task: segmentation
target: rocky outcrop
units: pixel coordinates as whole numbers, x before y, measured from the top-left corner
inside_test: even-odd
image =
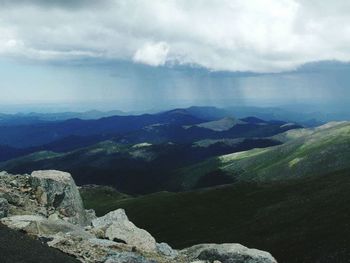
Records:
[[[148,252],[157,252],[157,247],[155,239],[146,231],[142,229],[136,227],[133,223],[129,221],[123,209],[119,209],[109,213],[102,217],[96,219],[92,221],[92,225],[95,232],[102,234],[102,238],[106,238],[110,240],[115,240],[135,247],[141,250]]]
[[[0,174],[0,198],[6,199],[9,204],[9,214],[16,215],[39,215],[45,217],[56,217],[73,224],[86,225],[90,224],[89,219],[84,208],[79,192],[70,174],[58,171],[47,170],[49,171],[37,171],[32,173],[32,175],[12,175],[5,173]]]
[[[0,219],[4,217],[7,217],[8,212],[9,208],[9,205],[7,199],[3,198],[0,198]]]
[[[247,263],[245,262],[254,263],[273,263],[277,261],[272,257],[270,253],[262,251],[255,249],[250,249],[243,246],[239,244],[200,244],[183,250],[181,253],[190,260],[200,260],[203,262],[215,262],[215,261],[223,263]]]
[[[68,221],[75,224],[85,225],[91,223],[88,222],[86,213],[84,209],[82,200],[78,190],[70,174],[58,171],[54,171],[36,171],[31,174],[31,184],[32,188],[36,189],[35,195],[40,204],[46,207],[54,208],[56,215],[63,216]]]
[[[203,244],[179,251],[172,249],[167,243],[157,243],[153,236],[145,230],[138,228],[128,218],[124,210],[120,209],[111,212],[102,217],[97,218],[93,210],[85,210],[78,190],[70,174],[57,171],[38,171],[28,175],[12,175],[5,173],[0,173],[0,222],[10,228],[22,231],[41,240],[51,247],[58,249],[67,254],[74,256],[82,262],[131,263],[188,263],[192,262],[211,263],[239,263],[243,262],[256,263],[276,263],[275,259],[267,252],[247,248],[238,244]]]
[[[34,236],[43,237],[50,237],[58,233],[83,233],[83,235],[88,236],[88,233],[82,230],[82,228],[77,225],[72,224],[63,220],[55,218],[47,218],[37,215],[16,215],[12,216],[6,217],[1,220],[1,223],[13,229],[24,231],[29,234]]]

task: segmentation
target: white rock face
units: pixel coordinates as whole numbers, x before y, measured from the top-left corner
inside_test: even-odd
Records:
[[[94,228],[106,228],[112,224],[113,222],[120,221],[124,221],[128,220],[128,218],[124,210],[122,209],[117,209],[119,210],[112,211],[101,217],[94,219],[91,223]]]
[[[31,176],[36,178],[43,179],[51,180],[62,183],[63,184],[67,184],[71,183],[72,179],[71,175],[68,173],[60,171],[54,170],[39,170],[41,171],[36,171],[32,172]]]
[[[199,260],[206,262],[218,261],[222,263],[277,263],[270,253],[263,251],[255,249],[250,249],[239,244],[201,244],[185,249],[180,252],[192,261]]]
[[[56,211],[64,217],[70,222],[75,224],[86,225],[89,223],[88,220],[79,191],[73,179],[69,173],[59,171],[51,170],[45,171],[36,171],[31,174],[31,181],[32,187],[36,189],[36,195],[39,201],[42,205],[47,206],[53,207]]]
[[[131,222],[130,222],[123,209],[119,209],[109,213],[104,216],[99,218],[92,221],[92,224],[95,229],[100,229],[104,232],[104,236],[110,240],[115,240],[120,242],[124,242],[129,245],[137,248],[137,249],[149,252],[156,252],[157,248],[155,239],[146,231],[137,227]]]

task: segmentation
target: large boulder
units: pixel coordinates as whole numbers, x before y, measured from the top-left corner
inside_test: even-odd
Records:
[[[7,217],[9,209],[9,204],[7,200],[8,199],[2,198],[0,198],[0,219],[4,217]]]
[[[96,219],[92,221],[93,231],[100,232],[103,236],[105,238],[119,242],[125,243],[131,246],[133,246],[140,250],[148,252],[157,252],[157,245],[155,239],[146,231],[137,227],[131,222],[130,222],[123,209],[119,209],[109,213],[102,217]]]
[[[60,216],[70,222],[76,224],[85,225],[90,224],[84,208],[82,200],[77,187],[72,177],[69,173],[52,170],[47,170],[45,171],[36,171],[31,174],[31,185],[35,190],[35,194],[37,199],[41,205],[52,208]]]
[[[55,215],[60,218],[71,223],[84,226],[90,224],[93,215],[87,214],[83,206],[83,203],[77,187],[71,175],[68,173],[52,170],[38,171],[34,172],[30,175],[13,175],[5,173],[0,173],[0,198],[4,198],[8,201],[9,205],[8,213],[10,216],[15,215],[39,215],[45,217],[49,217]]]
[[[201,262],[213,262],[217,261],[223,263],[277,263],[270,253],[263,251],[255,249],[250,249],[239,244],[201,244],[182,250],[181,254],[185,255],[190,261],[194,261],[198,260]]]

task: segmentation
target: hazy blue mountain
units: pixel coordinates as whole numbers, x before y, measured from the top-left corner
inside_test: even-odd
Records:
[[[193,107],[189,109],[176,109],[155,114],[150,114],[123,116],[112,116],[94,120],[71,119],[63,121],[42,121],[30,124],[8,125],[0,125],[0,145],[6,145],[15,148],[35,148],[39,150],[67,151],[90,145],[103,140],[111,139],[123,143],[131,143],[133,144],[142,142],[159,143],[171,142],[182,143],[188,143],[203,139],[207,139],[267,137],[295,128],[301,128],[296,124],[291,124],[284,126],[288,123],[281,121],[272,121],[258,120],[252,117],[240,120],[234,118],[231,113],[220,120],[216,119],[213,121],[214,116],[212,113],[217,110],[221,113],[221,109],[211,108],[208,117],[205,117],[207,108]],[[192,112],[194,108],[197,112]],[[222,129],[223,125],[227,128]]]
[[[115,116],[103,118],[96,120],[92,120],[70,119],[65,121],[51,122],[43,122],[24,125],[0,126],[0,145],[8,145],[13,147],[22,148],[44,145],[69,136],[111,136],[118,135],[135,131],[149,125],[159,125],[163,124],[176,125],[190,125],[200,123],[204,121],[192,115],[185,110],[173,110],[156,114],[148,114],[133,116]]]
[[[241,106],[237,106],[222,108],[211,106],[195,106],[174,110],[180,113],[181,111],[203,120],[212,121],[228,117],[237,118],[243,118],[253,116],[266,120],[283,120],[289,122],[297,122],[309,126],[316,126],[329,121],[337,120],[337,121],[350,119],[350,114],[346,111],[342,110],[344,107],[332,112],[328,108],[324,109],[320,106],[295,105],[285,105],[280,107],[263,107]],[[124,116],[148,114],[156,114],[160,111],[149,111],[141,114],[139,113],[132,114],[116,110],[110,111],[106,111],[90,110],[92,111],[80,112],[75,112],[39,113],[35,112],[11,114],[0,114],[0,125],[21,125],[38,123],[56,121],[61,121],[73,119],[91,120],[114,116]]]
[[[110,111],[102,112],[104,111],[90,110],[92,111],[80,112],[69,112],[47,113],[38,113],[34,112],[28,113],[4,114],[0,114],[0,125],[12,126],[34,124],[39,123],[43,123],[55,121],[62,121],[70,119],[80,119],[85,120],[98,119],[106,117],[114,116],[118,115],[119,116],[123,116],[127,115],[126,113],[118,110]]]
[[[278,107],[265,107],[243,106],[235,106],[222,108],[202,106],[204,107],[195,106],[186,109],[197,117],[205,116],[212,121],[226,117],[233,117],[241,119],[251,116],[266,120],[283,120],[287,122],[296,122],[303,125],[311,127],[318,126],[331,121],[341,121],[350,120],[350,113],[346,110],[344,110],[344,106],[337,108],[337,105],[310,105],[297,104],[293,105],[285,105]]]

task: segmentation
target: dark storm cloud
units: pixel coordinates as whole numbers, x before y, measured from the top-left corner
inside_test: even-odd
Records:
[[[253,101],[258,104],[274,101],[278,103],[291,103],[303,101],[350,101],[350,65],[333,61],[350,61],[350,2],[340,0],[328,1],[306,0],[111,0],[0,0],[0,77],[1,103],[70,102],[74,103],[97,101],[109,102],[116,108],[141,108],[164,107],[199,104],[206,105],[231,105],[235,102],[246,103]],[[308,62],[329,60],[329,62],[304,64]]]
[[[290,71],[307,62],[333,59],[343,61],[350,61],[350,18],[349,14],[350,2],[341,0],[329,1],[303,0],[190,0],[176,0],[172,1],[158,0],[0,0],[0,57],[27,58],[34,60],[75,61],[80,59],[121,60],[154,66],[183,65],[197,65],[215,71],[244,71],[264,73]]]

